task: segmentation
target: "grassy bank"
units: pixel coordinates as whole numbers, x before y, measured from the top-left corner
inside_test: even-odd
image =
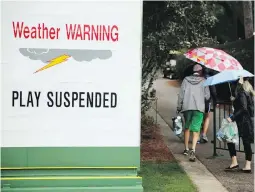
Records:
[[[172,162],[168,162],[157,164],[159,163],[147,162],[142,162],[141,165],[141,172],[140,174],[143,178],[143,182],[144,192],[195,192],[197,191],[195,187],[192,183],[188,176],[186,174],[180,167],[177,162],[173,161]]]
[[[144,192],[195,192],[197,191],[195,187],[192,182],[183,170],[178,164],[164,142],[162,136],[160,135],[159,128],[150,120],[148,124],[148,118],[143,125],[142,132],[141,153],[142,157],[141,168],[139,175],[143,177],[143,182]]]

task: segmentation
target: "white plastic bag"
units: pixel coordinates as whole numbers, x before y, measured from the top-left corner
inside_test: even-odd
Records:
[[[181,116],[177,116],[176,118],[173,118],[173,123],[174,127],[173,125],[175,135],[177,135],[177,136],[181,134],[183,129],[183,125]]]
[[[227,119],[223,119],[222,122],[221,127],[217,133],[216,136],[219,141],[221,141],[229,143],[236,143],[234,144],[239,145],[239,137],[237,125],[235,122],[228,122]]]

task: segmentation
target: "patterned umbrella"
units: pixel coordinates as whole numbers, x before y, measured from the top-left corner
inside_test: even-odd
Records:
[[[198,63],[203,65],[208,68],[218,71],[231,70],[242,70],[243,68],[239,62],[233,57],[221,50],[212,48],[204,47],[200,47],[202,48],[197,48],[190,50],[186,53],[184,54],[186,58],[187,58]]]

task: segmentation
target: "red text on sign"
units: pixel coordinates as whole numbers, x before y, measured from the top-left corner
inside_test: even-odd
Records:
[[[86,24],[82,25],[78,24],[66,24],[66,31],[67,39],[70,40],[80,40],[99,41],[111,41],[113,42],[118,41],[119,35],[118,30],[118,26],[114,25],[110,26],[111,25],[90,25]]]
[[[16,38],[35,39],[49,39],[53,40],[55,39],[59,39],[59,36],[60,28],[48,27],[43,23],[40,24],[40,23],[35,26],[29,26],[24,24],[24,22],[12,22],[13,28],[14,37]]]

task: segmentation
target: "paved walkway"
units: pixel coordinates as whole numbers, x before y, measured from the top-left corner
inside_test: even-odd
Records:
[[[170,128],[162,118],[158,115],[157,116],[157,122],[161,130],[161,133],[168,147],[171,151],[176,160],[180,163],[179,164],[184,170],[196,186],[198,190],[198,192],[227,192],[226,188],[215,178],[211,172],[209,172],[207,168],[198,160],[196,162],[192,163],[189,162],[187,157],[181,154],[180,155],[178,150],[177,150],[182,143],[180,141],[174,134]],[[155,117],[155,110],[151,109],[148,114]]]
[[[229,166],[230,160],[228,152],[220,150],[217,151],[220,157],[214,158],[207,158],[212,156],[213,152],[213,146],[210,142],[206,144],[198,144],[196,152],[198,158],[207,169],[227,188],[229,192],[254,192],[254,174],[234,173],[228,173],[223,171],[225,167]],[[171,118],[176,115],[175,112],[176,112],[177,94],[179,93],[179,89],[178,85],[170,80],[164,79],[159,79],[154,83],[154,87],[157,91],[158,103],[158,110],[159,114],[164,120],[167,124],[171,126],[172,122]],[[182,154],[184,146],[178,137],[174,136],[172,132],[168,126],[168,132],[164,132],[165,138],[169,146],[173,146],[173,154]],[[244,165],[244,153],[238,153],[240,167]],[[211,122],[210,128],[208,136],[211,141],[213,132],[212,127],[212,120]]]

